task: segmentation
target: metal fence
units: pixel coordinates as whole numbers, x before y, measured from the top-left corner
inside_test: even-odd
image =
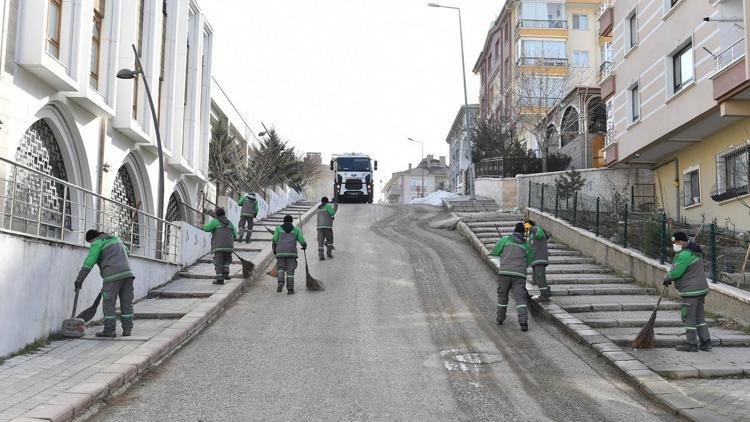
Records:
[[[46,240],[86,247],[85,231],[95,228],[100,231],[118,235],[129,248],[132,255],[173,263],[179,262],[180,230],[178,226],[120,202],[115,201],[55,177],[0,157],[0,231],[8,232]]]
[[[727,227],[719,227],[715,220],[702,223],[677,222],[671,219],[661,210],[656,209],[656,202],[653,196],[649,196],[650,189],[645,185],[632,188],[629,200],[620,195],[614,201],[586,195],[576,192],[569,194],[558,192],[555,185],[530,183],[528,206],[552,214],[556,217],[565,220],[573,226],[587,230],[599,237],[605,238],[624,247],[634,249],[663,263],[671,262],[674,256],[671,237],[675,231],[684,231],[690,236],[696,236],[694,241],[702,247],[706,275],[713,281],[726,283],[750,291],[750,266],[747,261],[750,250],[750,232],[743,232]]]

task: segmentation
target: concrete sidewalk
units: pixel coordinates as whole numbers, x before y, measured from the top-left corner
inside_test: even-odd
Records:
[[[55,341],[31,353],[9,359],[0,366],[0,421],[68,421],[83,414],[91,405],[113,395],[122,388],[127,386],[152,366],[167,357],[200,331],[240,294],[247,280],[242,279],[241,265],[232,265],[232,279],[222,286],[213,285],[213,268],[208,255],[179,273],[176,278],[151,291],[148,297],[135,304],[136,322],[132,337],[118,337],[114,339],[99,339],[93,334],[102,328],[98,326],[87,327],[87,335],[83,339]],[[270,242],[262,240],[236,244],[238,255],[255,263],[256,269],[251,279],[256,279],[273,259]],[[312,202],[296,203],[289,211],[295,214],[302,209],[307,210],[300,216],[304,222],[316,211]]]
[[[616,274],[610,269],[599,265],[563,244],[564,239],[554,239],[555,258],[547,268],[548,279],[552,295],[552,303],[532,303],[532,309],[556,322],[577,339],[595,349],[645,394],[673,412],[690,420],[733,421],[750,420],[750,335],[744,332],[723,327],[724,320],[711,321],[711,332],[714,348],[712,352],[688,353],[674,351],[673,347],[684,342],[684,331],[679,313],[679,303],[666,299],[662,301],[656,322],[656,348],[648,350],[635,350],[629,346],[639,331],[647,322],[656,303],[656,289],[639,286],[629,274]],[[524,217],[515,213],[485,213],[456,213],[464,219],[456,227],[495,270],[499,270],[499,261],[487,255],[499,236],[510,233],[515,223]],[[527,282],[529,294],[539,294],[538,288]],[[490,236],[488,228],[496,232]]]

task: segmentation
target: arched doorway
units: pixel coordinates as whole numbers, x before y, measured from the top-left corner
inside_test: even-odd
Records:
[[[579,115],[577,110],[571,106],[564,111],[561,123],[560,134],[560,144],[561,148],[564,147],[574,140],[578,135],[580,130],[579,125]]]
[[[119,168],[110,196],[113,201],[108,203],[109,230],[114,234],[121,238],[126,245],[131,248],[140,246],[140,228],[138,214],[136,210],[141,209],[140,201],[137,200],[134,186],[133,179],[127,165],[123,165]]]
[[[71,230],[72,226],[70,192],[68,186],[59,181],[68,181],[68,170],[55,134],[46,121],[39,119],[27,129],[18,145],[14,158],[16,162],[33,170],[17,167],[15,173],[10,175],[6,197],[10,197],[11,201],[6,201],[6,214],[11,217],[4,219],[4,227],[12,230],[43,237],[64,240],[64,230]]]
[[[185,216],[182,208],[182,201],[179,194],[177,190],[175,190],[170,197],[168,203],[165,213],[164,219],[169,222],[180,221],[185,221]]]

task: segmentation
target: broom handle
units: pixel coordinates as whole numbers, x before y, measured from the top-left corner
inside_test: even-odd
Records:
[[[71,316],[71,318],[75,318],[75,316],[77,308],[77,304],[79,296],[79,293],[80,289],[75,289],[75,293],[73,310]]]

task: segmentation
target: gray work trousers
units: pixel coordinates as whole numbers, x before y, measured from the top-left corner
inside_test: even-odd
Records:
[[[222,252],[218,251],[214,253],[214,263],[217,280],[221,281],[229,279],[230,266],[233,259],[232,252]]]
[[[540,264],[532,267],[532,283],[539,287],[541,297],[550,297],[550,288],[547,282],[546,275],[546,264]]]
[[[238,237],[237,241],[242,241],[243,237],[243,233],[245,234],[245,238],[246,242],[250,242],[253,230],[254,224],[254,218],[250,216],[241,216],[238,224],[239,230]]]
[[[707,323],[705,321],[704,305],[705,295],[696,297],[683,297],[681,307],[681,315],[684,326],[686,330],[687,343],[695,345],[704,342],[710,341],[710,336]]]
[[[298,265],[298,261],[297,258],[291,257],[277,257],[278,283],[285,283],[288,291],[294,290],[295,271]]]
[[[317,230],[318,251],[320,259],[323,258],[324,245],[326,250],[326,254],[329,259],[333,257],[332,253],[334,239],[333,236],[333,230],[331,229],[322,228]]]
[[[117,318],[116,311],[116,303],[119,296],[121,314],[120,319],[123,330],[131,330],[133,326],[134,314],[133,309],[134,289],[133,285],[134,279],[133,277],[102,283],[104,284],[101,291],[103,302],[104,330],[108,332],[114,332],[116,328],[116,322]]]
[[[527,280],[523,278],[501,275],[499,278],[499,284],[497,290],[498,295],[497,310],[497,322],[503,322],[506,318],[507,309],[509,301],[509,294],[512,289],[517,311],[519,324],[528,324],[528,318],[527,301],[528,295],[525,284]]]

